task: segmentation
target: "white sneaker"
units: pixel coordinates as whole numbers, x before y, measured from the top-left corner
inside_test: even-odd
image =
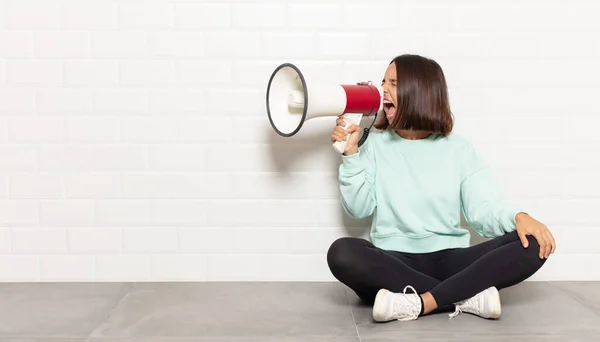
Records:
[[[499,293],[496,287],[491,287],[466,300],[456,303],[456,311],[448,316],[451,318],[455,317],[462,312],[473,314],[483,318],[494,319],[498,319],[501,315],[501,306]]]
[[[403,293],[394,293],[384,289],[379,290],[376,296],[372,315],[374,320],[378,322],[386,322],[394,320],[404,321],[415,320],[417,319],[421,311],[421,300],[415,289],[411,286],[406,286]],[[406,293],[408,288],[412,289],[413,293]]]

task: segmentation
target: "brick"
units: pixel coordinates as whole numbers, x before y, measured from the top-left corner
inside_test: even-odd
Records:
[[[0,267],[3,271],[0,274],[0,281],[7,282],[36,282],[40,280],[40,276],[39,257],[35,255],[0,255]]]
[[[258,27],[263,28],[270,28],[281,27],[285,25],[286,12],[286,8],[284,4],[265,3],[261,4],[249,3],[240,3],[234,5],[232,9],[232,21],[236,27],[245,28],[254,28]]]
[[[554,237],[557,244],[557,248],[554,256],[559,255],[577,254],[582,255],[595,255],[600,253],[600,249],[594,239],[581,239],[580,236],[593,236],[598,228],[595,226],[578,226],[570,224],[571,225],[552,225],[548,227]]]
[[[17,87],[13,87],[9,88],[0,88],[0,115],[30,115],[35,113],[35,92],[33,88]]]
[[[169,172],[159,171],[157,172],[130,172],[122,174],[123,198],[144,198],[167,199],[205,199],[230,198],[237,193],[238,184],[234,175],[220,172],[219,173],[187,172]]]
[[[281,138],[274,140],[273,146],[265,145],[214,145],[206,149],[203,170],[212,172],[221,171],[252,172],[308,172],[336,170],[339,166],[339,161],[331,157],[335,152],[327,140],[327,138],[323,138],[323,144],[327,143],[329,146],[310,148],[305,144],[309,141],[314,144],[314,141],[307,140],[299,143],[287,143],[286,139]],[[236,158],[222,159],[222,156],[232,155],[236,154]]]
[[[269,78],[277,66],[281,64],[279,61],[257,61],[253,60],[239,59],[234,62],[233,69],[233,82],[238,87],[245,87],[259,88],[264,91],[266,88]],[[264,99],[264,96],[260,99]]]
[[[361,32],[342,33],[317,33],[317,46],[318,56],[324,58],[368,58],[371,54],[371,38],[369,33]]]
[[[333,29],[342,26],[342,4],[293,3],[295,4],[289,4],[287,12],[288,18],[287,24],[292,27],[296,28],[313,29]]]
[[[340,82],[351,84],[355,84],[358,82],[371,82],[375,85],[380,85],[384,77],[387,68],[393,56],[389,56],[390,60],[371,61],[351,62],[345,63],[343,69],[343,76]]]
[[[130,60],[123,60],[119,62],[120,84],[128,86],[146,86],[167,85],[173,83],[174,75],[174,69],[173,62],[165,59],[155,60],[139,60],[134,59]]]
[[[270,173],[264,172],[240,173],[235,176],[237,184],[231,196],[240,199],[317,199],[337,199],[339,196],[339,189],[337,181],[337,172],[326,173],[314,172],[295,172],[291,171],[287,177],[275,172]],[[213,183],[213,187],[218,187],[217,183]]]
[[[38,167],[40,171],[133,171],[145,169],[148,162],[147,148],[143,146],[98,145],[87,144],[75,145],[46,145],[38,147]]]
[[[88,57],[90,54],[90,35],[88,32],[78,31],[63,31],[55,32],[50,31],[46,32],[35,32],[35,56],[39,58],[77,58]]]
[[[237,254],[223,255],[206,255],[206,281],[236,281],[243,278],[246,281],[257,281],[261,280],[262,266],[260,255],[241,255]]]
[[[310,211],[310,215],[316,217],[317,225],[321,227],[347,227],[359,232],[363,235],[367,234],[371,224],[372,216],[361,219],[354,219],[345,213],[339,198],[332,200],[322,200],[314,201],[314,208]]]
[[[451,30],[456,30],[463,21],[468,21],[472,19],[486,21],[486,15],[493,15],[493,11],[485,14],[484,6],[476,5],[471,2],[467,2],[460,6],[455,6],[449,3],[438,1],[428,3],[422,2],[398,3],[397,8],[394,8],[394,15],[388,19],[396,22],[400,31],[414,30],[417,29],[419,33],[428,31],[437,32]],[[479,18],[472,18],[475,16]]]
[[[163,199],[157,199],[152,201],[152,221],[154,225],[169,226],[205,226],[207,218],[207,211],[208,204],[204,201],[199,200],[175,199],[171,200]]]
[[[100,199],[119,198],[122,194],[122,181],[119,173],[115,172],[97,173],[99,172],[73,172],[65,175],[66,193],[66,197],[70,199]]]
[[[8,141],[15,143],[55,143],[64,141],[64,127],[61,117],[43,118],[26,117],[28,118],[20,118],[10,119],[8,122]]]
[[[178,144],[187,143],[191,144],[206,143],[225,143],[230,141],[233,137],[232,132],[226,128],[231,126],[231,120],[227,118],[201,119],[190,117],[175,118],[153,117],[148,118],[141,118],[123,119],[121,122],[121,141],[129,143],[145,143]]]
[[[63,255],[45,255],[40,257],[40,280],[46,282],[88,282],[94,279],[94,275],[95,261],[93,256]]]
[[[176,121],[179,127],[179,131],[178,133],[181,141],[193,144],[200,144],[229,143],[235,140],[240,141],[240,138],[233,133],[233,119],[229,117],[221,117],[221,111],[215,111],[213,117],[203,118],[182,118]]]
[[[555,29],[560,30],[569,28],[564,19],[565,8],[555,2],[550,2],[543,4],[528,4],[518,9],[514,7],[511,3],[499,3],[478,4],[474,6],[464,6],[452,9],[457,22],[457,29],[464,30],[495,31],[500,27],[506,31],[542,31]],[[534,12],[539,15],[539,19],[534,22],[531,21],[531,16]],[[500,18],[512,18],[508,22]]]
[[[292,59],[309,58],[315,55],[317,51],[317,46],[315,36],[313,33],[298,32],[265,32],[262,37],[262,56],[269,58],[285,58]]]
[[[6,75],[8,84],[14,86],[57,86],[62,84],[62,75],[61,60],[25,59],[16,59],[14,60],[9,60],[5,63],[7,68]]]
[[[27,227],[20,227],[12,230],[12,252],[16,254],[26,253],[27,254],[52,254],[65,253],[67,250],[67,245],[66,232],[64,228],[37,227],[33,228]]]
[[[44,115],[54,116],[59,119],[62,116],[81,116],[91,114],[92,110],[93,93],[91,89],[68,87],[52,87],[50,88],[42,88],[35,91],[35,107],[37,114]],[[42,120],[49,120],[48,117]]]
[[[206,281],[206,255],[152,255],[151,275],[151,279],[170,281]]]
[[[5,145],[0,147],[0,167],[4,172],[15,171],[31,171],[36,170],[36,150],[34,146],[16,145]]]
[[[145,117],[141,118],[137,117],[135,118],[125,118],[121,120],[120,134],[121,134],[120,140],[125,143],[173,143],[179,141],[178,130],[178,123],[170,118],[157,117]]]
[[[60,8],[61,4],[59,2],[51,1],[25,0],[9,0],[5,2],[5,24],[7,28],[12,29],[42,30],[47,29],[56,29],[60,28]]]
[[[200,171],[205,169],[205,150],[203,146],[185,145],[165,145],[150,147],[149,156],[149,167],[151,170],[170,171]]]
[[[180,253],[187,254],[199,253],[206,254],[229,254],[239,252],[234,249],[234,229],[225,227],[200,227],[182,227],[179,232],[180,236]]]
[[[59,199],[54,200],[50,199],[40,201],[40,222],[42,226],[64,227],[87,226],[93,225],[94,219],[94,206],[92,201],[83,199],[67,199],[63,200]]]
[[[64,76],[63,81],[65,85],[72,86],[113,86],[119,84],[119,65],[117,60],[91,59],[75,59],[63,61]]]
[[[63,175],[59,174],[45,173],[18,173],[10,176],[10,197],[16,199],[40,199],[65,198],[65,183]]]
[[[154,0],[150,2],[146,1],[121,2],[118,4],[119,24],[119,29],[169,29],[173,20],[173,11],[172,6],[168,1]]]
[[[68,229],[67,227],[69,252],[77,254],[116,254],[121,253],[123,244],[122,239],[122,228],[118,227],[73,227]]]
[[[241,227],[234,230],[233,239],[233,253],[242,254],[285,254],[289,253],[289,242],[287,230],[278,228],[263,228],[259,227],[247,228]]]
[[[91,146],[77,145],[72,145],[68,146],[52,144],[39,146],[33,156],[34,162],[37,157],[37,170],[42,171],[89,171],[93,170],[93,165],[94,161],[93,156],[93,149]]]
[[[287,232],[289,242],[288,245],[288,254],[326,254],[332,243],[337,239],[341,237],[347,236],[347,232],[346,228],[336,227],[320,226],[318,227],[308,227],[290,228]]]
[[[92,117],[86,116],[84,117],[73,117],[65,118],[63,122],[64,127],[65,141],[71,143],[80,143],[84,144],[101,143],[117,143],[119,140],[119,119],[108,117],[107,118],[99,117]]]
[[[138,255],[100,255],[95,257],[94,281],[145,281],[150,279],[152,261],[151,256],[142,254]]]
[[[207,58],[227,58],[231,56],[237,56],[238,58],[251,57],[258,57],[261,53],[261,37],[259,32],[247,30],[249,31],[230,31],[206,32],[204,37],[206,49],[205,53]]]
[[[218,3],[174,3],[174,16],[175,28],[180,29],[192,29],[215,28],[229,28],[232,24],[232,16],[231,11],[232,5],[227,3]]]
[[[38,207],[38,203],[34,200],[27,199],[23,200],[19,199],[0,199],[0,226],[3,227],[30,226],[35,226],[39,224],[40,212]]]
[[[95,200],[94,209],[94,221],[96,226],[143,226],[149,224],[151,221],[151,205],[150,201],[142,199],[100,199]]]
[[[481,142],[492,143],[501,143],[506,140],[506,132],[510,132],[511,136],[511,142],[516,144],[521,143],[535,143],[539,145],[565,142],[567,141],[565,130],[566,122],[564,118],[560,116],[548,116],[543,119],[537,117],[511,116],[506,115],[487,119],[478,123],[481,123],[473,128],[478,131],[486,138]]]
[[[564,254],[562,255],[553,255],[538,272],[528,279],[531,281],[584,281],[592,279],[598,279],[600,273],[595,266],[600,260],[596,254]]]
[[[34,54],[34,36],[33,32],[23,31],[0,31],[0,57],[7,58],[31,58]]]
[[[316,208],[315,202],[304,200],[272,200],[225,200],[213,201],[208,203],[208,226],[267,227],[317,226],[318,222],[316,215],[307,215],[307,213],[315,212]],[[236,215],[227,214],[232,212],[236,213]]]
[[[121,30],[119,31],[95,31],[91,33],[91,53],[93,57],[100,58],[136,58],[148,56],[148,48],[146,44],[146,34],[142,31],[133,30],[131,31]]]
[[[152,57],[169,57],[173,58],[178,57],[204,57],[205,53],[204,43],[205,39],[205,35],[204,32],[187,31],[153,31],[148,34],[148,40],[149,52]]]
[[[262,269],[260,279],[263,281],[272,281],[278,279],[285,281],[320,281],[335,282],[336,280],[331,273],[326,262],[326,255],[320,254],[315,255],[260,255],[260,262]]]
[[[388,13],[397,13],[399,5],[393,2],[388,2],[383,4],[365,3],[356,4],[352,3],[345,4],[343,8],[342,27],[354,30],[355,29],[367,29],[371,30],[376,29],[385,30],[396,29],[403,21],[396,15],[385,15]]]
[[[177,228],[173,227],[164,228],[152,227],[137,227],[133,228],[123,228],[123,253],[158,253],[176,252],[178,248],[178,233]]]
[[[229,88],[225,87],[219,88],[215,87],[207,90],[205,95],[206,103],[206,112],[213,116],[214,119],[218,119],[219,116],[229,115],[236,116],[258,116],[265,117],[265,111],[264,109],[266,96],[259,90],[251,87],[237,88]],[[235,102],[243,105],[236,105],[230,100],[235,98]]]
[[[565,134],[565,138],[569,143],[586,144],[593,144],[595,145],[600,144],[600,137],[595,134],[594,126],[595,127],[600,124],[600,120],[597,115],[593,115],[581,114],[583,115],[572,116],[568,116],[564,122],[563,130],[566,130]]]
[[[232,80],[232,69],[233,65],[230,61],[204,60],[175,60],[175,66],[177,78],[177,82],[181,84],[196,84],[200,85],[229,84]]]
[[[138,115],[148,113],[149,109],[149,96],[148,91],[140,89],[134,89],[128,88],[122,89],[112,88],[99,88],[93,92],[93,110],[95,114],[102,115],[112,115],[116,114],[129,115]]]
[[[563,197],[571,199],[586,199],[593,200],[600,191],[600,185],[596,182],[597,170],[586,168],[583,169],[578,169],[560,172],[560,176],[562,176],[562,183],[564,184]]]
[[[521,199],[529,199],[544,198],[553,199],[562,198],[568,190],[567,181],[564,171],[554,170],[547,170],[542,173],[537,171],[517,170],[509,170],[511,171],[498,172],[494,174],[500,190],[506,198]]]
[[[190,115],[195,116],[199,113],[205,113],[205,108],[206,98],[204,89],[186,88],[178,88],[176,89],[153,89],[149,91],[150,101],[150,111],[152,115],[166,115],[173,121],[177,122],[176,116],[182,115],[181,116],[186,117]],[[180,137],[180,140],[187,141],[184,137]]]
[[[119,3],[108,2],[101,0],[93,0],[84,2],[74,1],[68,1],[61,3],[60,17],[61,19],[61,28],[69,30],[113,30],[117,29],[117,16]]]

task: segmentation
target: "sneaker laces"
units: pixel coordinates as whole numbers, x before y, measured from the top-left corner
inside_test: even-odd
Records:
[[[463,312],[462,308],[471,306],[471,307],[475,305],[474,301],[476,300],[476,296],[475,296],[465,300],[464,300],[455,304],[456,308],[454,313],[449,314],[449,319],[451,319],[457,316]]]
[[[462,313],[462,312],[461,308],[457,305],[456,304],[456,309],[454,313],[449,314],[449,319],[451,319],[457,316]]]
[[[394,306],[395,312],[409,313],[410,315],[403,317],[398,318],[397,320],[402,321],[406,321],[411,320],[419,316],[420,312],[420,308],[421,302],[416,290],[411,286],[409,285],[404,288],[402,295],[405,300],[394,300]],[[411,294],[407,295],[407,290],[410,289],[414,292]],[[412,294],[412,301],[410,298]]]

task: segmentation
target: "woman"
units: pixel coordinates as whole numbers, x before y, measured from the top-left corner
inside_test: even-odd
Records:
[[[455,311],[450,317],[465,312],[491,319],[500,318],[501,308],[498,290],[520,283],[538,271],[556,248],[555,240],[547,227],[521,210],[503,202],[488,165],[468,141],[452,132],[453,125],[444,73],[435,61],[416,55],[401,55],[392,60],[387,69],[383,82],[385,115],[374,126],[380,130],[371,133],[365,143],[359,147],[360,128],[354,125],[345,130],[343,119],[339,118],[332,134],[332,142],[344,140],[350,134],[339,170],[339,177],[342,205],[347,214],[358,219],[373,215],[371,242],[358,238],[346,237],[336,240],[329,249],[327,259],[331,272],[338,280],[354,290],[359,297],[373,305],[373,319],[379,322],[412,320],[436,312]],[[459,226],[461,210],[467,222],[482,236],[492,239],[471,247],[469,232]]]

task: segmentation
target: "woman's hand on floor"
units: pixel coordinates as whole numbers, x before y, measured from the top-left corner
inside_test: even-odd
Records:
[[[547,258],[556,251],[556,243],[554,238],[547,226],[531,217],[525,213],[519,213],[516,217],[516,227],[518,235],[524,247],[528,248],[529,243],[528,242],[527,235],[532,235],[538,242],[540,246],[540,259]]]

